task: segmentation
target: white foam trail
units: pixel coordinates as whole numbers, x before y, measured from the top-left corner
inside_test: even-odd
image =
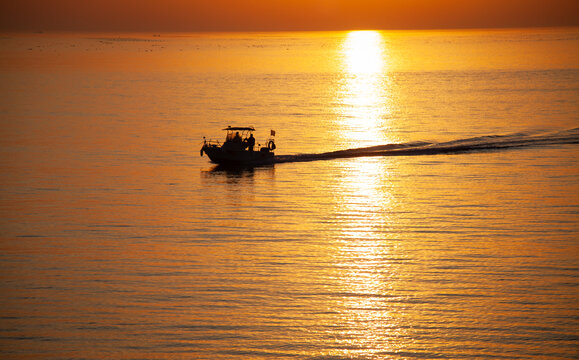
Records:
[[[406,156],[429,155],[452,154],[472,152],[493,151],[516,148],[571,144],[579,144],[579,128],[553,132],[518,133],[506,135],[493,135],[483,136],[438,143],[434,142],[414,142],[399,144],[390,144],[320,153],[288,155],[280,155],[275,157],[275,163],[300,162],[371,156]]]

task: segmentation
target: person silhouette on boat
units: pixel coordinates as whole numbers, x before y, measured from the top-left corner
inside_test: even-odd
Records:
[[[255,137],[254,139],[253,134],[250,134],[249,138],[247,140],[247,146],[249,151],[252,152],[254,151],[255,141]]]
[[[242,141],[241,137],[239,133],[240,132],[236,132],[234,138],[233,137],[233,142],[237,142],[241,143]]]

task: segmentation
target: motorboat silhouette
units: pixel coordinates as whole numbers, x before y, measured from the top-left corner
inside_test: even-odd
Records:
[[[229,126],[223,130],[227,132],[225,140],[222,145],[218,140],[207,140],[204,136],[204,142],[200,152],[201,155],[206,154],[212,162],[222,165],[235,166],[249,166],[267,164],[273,164],[275,158],[274,151],[276,147],[274,139],[275,131],[271,130],[269,138],[266,141],[264,146],[257,144],[257,151],[255,148],[255,138],[253,137],[254,127],[235,127]]]

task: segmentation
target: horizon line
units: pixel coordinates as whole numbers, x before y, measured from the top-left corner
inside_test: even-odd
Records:
[[[579,29],[579,25],[534,25],[529,26],[496,26],[486,27],[476,26],[438,27],[395,28],[355,28],[343,29],[339,28],[329,29],[228,29],[167,30],[145,30],[117,29],[80,29],[76,30],[70,29],[58,29],[14,30],[0,29],[0,34],[28,34],[30,35],[74,33],[118,33],[159,34],[200,33],[273,33],[296,32],[341,32],[364,31],[376,31],[380,32],[395,31],[442,31],[465,30],[479,31],[490,30],[522,30],[545,29],[571,29],[575,28]]]

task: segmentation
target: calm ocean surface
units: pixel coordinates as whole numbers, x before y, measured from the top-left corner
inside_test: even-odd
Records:
[[[579,343],[579,28],[530,30],[196,34],[58,34],[4,35],[0,40],[0,356],[4,359],[527,359],[578,359]],[[261,144],[274,128],[279,164],[251,169],[221,169],[198,155],[204,137],[222,140],[225,126],[256,126],[256,140]]]

